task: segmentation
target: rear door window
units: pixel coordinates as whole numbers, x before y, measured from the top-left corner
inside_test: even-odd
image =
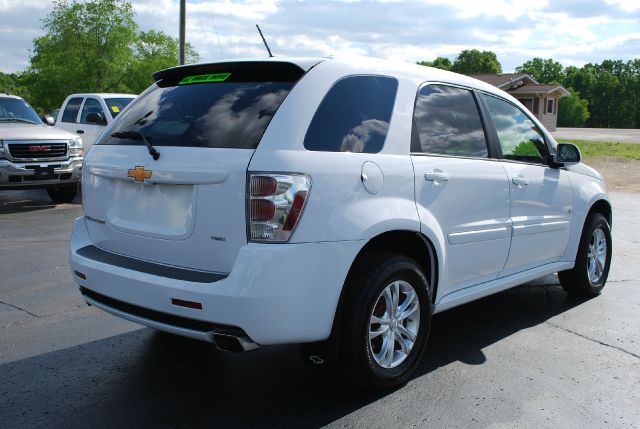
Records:
[[[384,144],[389,127],[394,105],[398,84],[396,79],[383,76],[351,76],[340,80],[331,88],[320,104],[309,126],[304,142],[304,146],[307,150],[318,151],[374,153],[380,152]]]
[[[485,135],[475,98],[472,92],[467,89],[445,85],[424,85],[419,91],[414,112],[415,128],[419,141],[419,150],[424,153],[433,154],[472,157],[488,157],[488,152]]]
[[[77,119],[78,113],[83,100],[84,99],[81,97],[70,99],[65,107],[62,117],[61,122],[68,122],[75,123]]]
[[[156,75],[158,82],[134,100],[125,111],[118,115],[117,122],[111,133],[96,144],[121,145],[142,145],[141,140],[114,137],[110,134],[125,131],[135,131],[144,134],[145,138],[155,146],[168,146],[255,149],[275,113],[297,80],[302,76],[303,72],[299,67],[288,63],[248,63],[226,63],[169,70],[166,75]]]

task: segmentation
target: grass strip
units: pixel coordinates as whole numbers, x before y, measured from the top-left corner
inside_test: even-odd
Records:
[[[568,143],[572,143],[578,146],[581,152],[582,156],[586,159],[604,157],[616,157],[634,160],[640,160],[640,144],[627,143],[611,142],[589,141],[560,139],[558,142]]]

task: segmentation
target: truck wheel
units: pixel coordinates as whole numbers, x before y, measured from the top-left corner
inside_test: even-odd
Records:
[[[423,272],[415,261],[403,255],[388,253],[378,253],[365,260],[345,295],[345,302],[342,315],[342,363],[347,375],[354,384],[364,387],[383,389],[396,387],[406,382],[419,363],[424,351],[431,324],[432,309],[428,283]]]
[[[609,272],[612,250],[612,242],[609,224],[604,216],[599,213],[593,213],[588,218],[583,229],[576,258],[575,265],[573,269],[558,273],[560,282],[564,290],[571,295],[581,297],[590,297],[598,295],[604,287]]]
[[[56,203],[68,203],[72,201],[76,197],[78,190],[78,184],[70,185],[49,188],[46,190],[51,200]]]

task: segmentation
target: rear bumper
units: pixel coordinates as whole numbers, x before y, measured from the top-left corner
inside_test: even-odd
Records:
[[[289,244],[264,244],[250,243],[241,248],[231,272],[226,277],[212,283],[196,282],[154,274],[82,256],[79,250],[92,245],[83,217],[75,221],[70,247],[70,264],[75,280],[83,289],[127,304],[118,308],[102,303],[98,307],[111,313],[138,323],[177,334],[210,341],[215,333],[241,336],[246,333],[244,340],[264,345],[319,341],[329,337],[342,287],[351,263],[365,242],[359,241]],[[202,309],[190,308],[174,304],[175,300],[201,304]],[[90,303],[93,298],[85,293],[85,299]],[[128,310],[127,303],[139,310]],[[80,278],[76,273],[82,273],[87,279]]]
[[[82,176],[82,167],[83,157],[73,157],[66,160],[60,161],[15,162],[4,159],[0,160],[0,189],[17,189],[40,188],[53,187],[67,184],[71,185],[80,181]],[[35,175],[35,166],[49,166],[54,165],[54,178],[44,180],[38,179]]]

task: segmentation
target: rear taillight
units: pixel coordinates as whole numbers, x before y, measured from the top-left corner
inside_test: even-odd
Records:
[[[247,219],[248,225],[248,237],[249,241],[268,242],[284,242],[288,241],[300,218],[309,195],[311,180],[309,176],[302,174],[250,173],[248,179]]]

